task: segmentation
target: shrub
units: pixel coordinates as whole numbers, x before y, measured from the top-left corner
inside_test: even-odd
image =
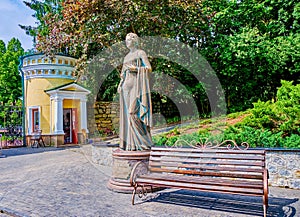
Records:
[[[277,101],[273,102],[269,101],[265,102],[258,101],[257,103],[254,103],[254,108],[250,110],[251,114],[247,117],[240,123],[235,126],[240,127],[247,126],[252,127],[258,129],[264,129],[269,130],[275,133],[283,132],[282,136],[290,136],[293,134],[299,134],[300,122],[300,85],[292,85],[292,82],[282,81],[282,86],[278,89],[277,94]]]
[[[296,134],[291,134],[293,135],[283,137],[283,132],[279,132],[275,133],[269,130],[261,129],[257,129],[250,127],[244,126],[246,127],[240,128],[231,127],[224,131],[224,140],[229,139],[234,140],[238,143],[236,144],[240,144],[243,142],[247,142],[250,146],[251,147],[262,147],[271,148],[275,147],[284,148],[300,148],[300,135]]]
[[[239,144],[246,142],[252,147],[270,147],[293,148],[300,148],[300,84],[294,86],[291,82],[285,81],[281,81],[282,85],[277,92],[277,102],[268,101],[266,102],[259,101],[254,104],[254,108],[250,109],[245,112],[238,113],[239,115],[250,114],[242,120],[243,121],[227,128],[223,134],[216,134],[212,135],[209,130],[213,129],[213,125],[211,128],[202,128],[196,133],[183,135],[179,135],[178,130],[175,129],[167,134],[163,135],[154,139],[155,144],[161,145],[163,144],[172,145],[179,139],[183,139],[189,143],[193,142],[199,142],[204,140],[213,141],[215,140],[221,142],[225,140],[235,140]],[[201,120],[200,125],[213,124],[211,119]],[[231,115],[227,117],[238,117],[235,115]],[[222,124],[217,124],[217,126],[224,126]]]
[[[165,136],[167,135],[156,135],[158,136],[153,136],[152,139],[154,144],[158,146],[164,146],[168,140],[169,139]]]

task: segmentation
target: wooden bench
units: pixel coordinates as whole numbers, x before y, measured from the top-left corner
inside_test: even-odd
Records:
[[[132,204],[134,204],[134,198],[137,193],[141,197],[154,187],[161,187],[196,190],[210,192],[256,196],[261,196],[263,200],[263,208],[264,216],[266,216],[268,204],[268,172],[265,166],[265,150],[237,150],[227,149],[193,148],[178,148],[152,147],[150,154],[149,165],[147,165],[143,162],[137,162],[133,168],[130,179],[131,184],[134,188],[132,198]]]

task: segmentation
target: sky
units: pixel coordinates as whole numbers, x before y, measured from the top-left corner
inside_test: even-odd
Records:
[[[21,43],[25,51],[29,49],[33,48],[32,37],[25,34],[25,31],[20,28],[18,24],[35,26],[36,19],[31,16],[34,14],[34,11],[27,7],[23,2],[23,0],[0,0],[0,40],[3,40],[7,46],[8,41],[14,37],[18,39]]]

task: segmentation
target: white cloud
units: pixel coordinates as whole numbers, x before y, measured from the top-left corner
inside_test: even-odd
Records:
[[[4,41],[7,44],[9,40],[10,40],[14,37],[19,39],[22,44],[22,47],[26,50],[32,48],[32,37],[26,35],[24,30],[19,27],[18,24],[35,26],[36,20],[32,17],[33,11],[24,4],[22,0],[1,0],[0,9],[0,39]]]

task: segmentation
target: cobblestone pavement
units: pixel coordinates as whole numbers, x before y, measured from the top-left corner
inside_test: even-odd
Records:
[[[1,151],[7,158],[0,158],[0,216],[52,216],[129,216],[176,216],[227,217],[262,216],[262,198],[247,197],[179,190],[166,190],[149,195],[146,202],[141,200],[137,205],[131,206],[131,195],[116,193],[108,190],[106,186],[111,174],[111,169],[107,167],[101,167],[92,163],[91,158],[91,149],[90,144],[82,147],[61,149],[49,148],[40,149],[25,148],[5,150]],[[271,187],[269,195],[269,205],[268,216],[300,216],[300,191],[296,190]]]

